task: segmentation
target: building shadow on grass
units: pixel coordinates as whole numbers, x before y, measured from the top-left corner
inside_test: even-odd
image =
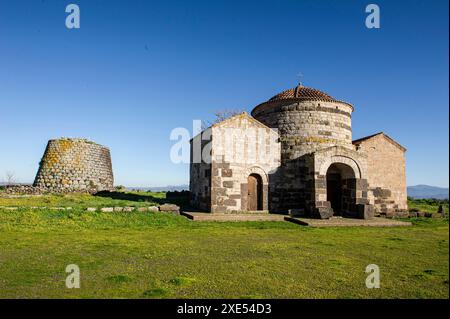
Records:
[[[94,194],[95,196],[114,199],[119,200],[123,200],[144,203],[142,202],[157,203],[158,205],[167,204],[174,204],[180,206],[181,208],[185,208],[189,206],[189,194],[184,193],[176,194],[170,193],[172,194],[167,193],[165,198],[156,197],[150,194],[146,193],[138,194],[134,193],[130,193],[111,191],[101,191]]]

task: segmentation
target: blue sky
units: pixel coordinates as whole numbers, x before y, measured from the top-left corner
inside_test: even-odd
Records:
[[[170,131],[176,127],[191,128],[193,119],[211,119],[215,110],[230,108],[250,110],[280,91],[296,86],[299,72],[303,73],[303,85],[320,89],[337,98],[354,104],[353,139],[383,131],[407,148],[407,185],[424,184],[448,187],[449,142],[448,137],[449,102],[448,81],[448,1],[327,1],[323,0],[287,1],[154,1],[38,0],[32,1],[0,0],[0,182],[6,171],[14,171],[19,182],[32,182],[48,139],[64,136],[88,138],[111,148],[116,184],[131,186],[148,186],[184,184],[188,182],[188,165],[170,163],[169,152],[174,142],[169,140]],[[365,28],[365,6],[370,3],[379,4],[381,11],[381,29]],[[81,11],[81,28],[69,30],[65,26],[65,7],[70,3],[78,4]]]

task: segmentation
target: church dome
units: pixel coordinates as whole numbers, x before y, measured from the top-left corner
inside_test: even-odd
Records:
[[[286,90],[272,97],[267,101],[275,101],[287,99],[295,99],[316,100],[328,101],[332,102],[337,101],[333,97],[319,90],[302,86],[303,85],[298,85],[297,87]]]
[[[286,90],[274,96],[268,100],[255,107],[252,113],[261,106],[265,106],[287,102],[317,101],[332,102],[343,103],[349,105],[353,109],[352,105],[346,102],[338,100],[331,96],[319,90],[312,88],[306,87],[300,84],[297,87]]]

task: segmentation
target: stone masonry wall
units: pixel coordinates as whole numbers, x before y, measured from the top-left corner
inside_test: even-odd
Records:
[[[232,212],[247,211],[247,184],[249,175],[256,174],[262,178],[262,210],[269,211],[269,180],[280,164],[280,145],[276,132],[256,121],[247,114],[243,114],[233,117],[213,127],[212,161],[211,212]]]
[[[272,128],[278,129],[281,145],[281,167],[273,178],[274,183],[271,187],[271,211],[286,212],[290,209],[305,208],[314,200],[314,169],[311,154],[319,150],[338,145],[346,148],[353,149],[352,143],[351,116],[353,109],[349,104],[337,102],[313,101],[306,101],[292,102],[281,101],[271,103],[253,110],[252,115],[259,121]]]
[[[262,123],[272,128],[277,128],[282,146],[282,159],[293,159],[298,158],[303,155],[330,146],[340,145],[345,146],[351,146],[352,139],[351,120],[352,107],[346,104],[337,102],[311,101],[304,101],[287,104],[282,102],[274,103],[264,108],[254,110],[252,113],[255,118]]]
[[[367,156],[367,177],[369,185],[369,191],[368,196],[370,203],[374,205],[377,213],[392,213],[407,210],[406,174],[405,169],[405,150],[403,149],[383,134],[379,134],[359,142],[356,145],[358,152],[364,152]]]
[[[33,186],[37,188],[53,192],[86,191],[92,191],[109,190],[113,188],[113,176],[111,158],[109,149],[105,147],[84,139],[63,138],[49,141],[38,170]]]

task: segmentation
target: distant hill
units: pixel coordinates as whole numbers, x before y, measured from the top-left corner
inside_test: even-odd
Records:
[[[168,191],[176,191],[189,190],[189,185],[170,185],[168,186],[148,187],[126,187],[127,190],[131,190],[148,191],[158,192],[163,191],[167,192]]]
[[[423,198],[448,199],[449,197],[449,189],[447,188],[436,187],[427,185],[417,185],[415,186],[411,186],[407,187],[407,193],[409,197],[416,198]]]

